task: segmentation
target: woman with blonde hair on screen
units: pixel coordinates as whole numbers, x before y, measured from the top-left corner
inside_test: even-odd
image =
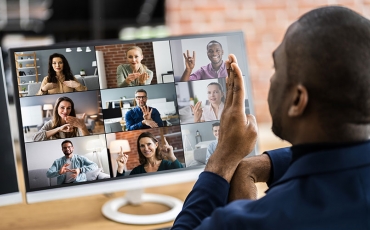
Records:
[[[73,76],[68,62],[64,55],[57,53],[53,54],[49,56],[48,72],[48,76],[44,77],[43,81],[42,81],[40,89],[37,94],[38,95],[54,94],[78,91],[86,91],[87,87],[79,83],[77,79]]]
[[[191,108],[193,112],[194,116],[194,122],[200,122],[216,120],[220,120],[221,116],[224,106],[224,95],[225,95],[222,87],[220,83],[215,82],[211,82],[207,87],[207,93],[210,104],[203,107],[202,109],[202,103],[203,102],[199,101],[193,106],[191,104]]]
[[[148,132],[144,132],[140,134],[137,140],[137,146],[139,158],[140,165],[134,168],[130,173],[130,175],[146,173],[168,170],[172,169],[183,168],[183,166],[178,160],[174,154],[172,146],[167,142],[166,138],[164,138],[165,145],[160,149],[158,141],[152,133]],[[129,156],[121,152],[116,160],[118,165],[117,173],[117,177],[124,176],[126,165]]]
[[[54,107],[52,119],[45,123],[41,129],[33,136],[33,141],[39,141],[55,139],[67,138],[79,136],[85,136],[90,134],[85,124],[84,119],[86,115],[84,113],[81,119],[76,117],[73,101],[67,97],[61,97],[57,99]]]
[[[117,86],[120,87],[134,86],[143,85],[150,85],[153,78],[153,71],[149,70],[145,65],[141,63],[142,59],[144,58],[143,53],[141,48],[137,46],[132,46],[127,49],[127,54],[126,56],[129,64],[122,64],[117,67]]]

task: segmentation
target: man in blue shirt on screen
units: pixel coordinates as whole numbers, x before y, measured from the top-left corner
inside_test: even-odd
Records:
[[[146,105],[147,99],[147,92],[143,89],[138,89],[135,93],[135,95],[136,107],[126,113],[125,117],[126,125],[127,130],[131,130],[146,129],[151,128],[162,127],[163,125],[162,118],[161,120],[160,114],[157,109],[150,107]]]
[[[272,130],[278,137],[291,143],[292,147],[269,151],[259,156],[242,159],[254,149],[257,136],[257,127],[255,117],[244,114],[244,85],[242,75],[234,55],[230,55],[226,65],[229,70],[228,87],[224,111],[222,115],[218,145],[184,204],[183,209],[176,220],[173,229],[343,229],[370,229],[369,213],[370,207],[370,140],[370,21],[351,10],[337,6],[329,6],[310,11],[289,27],[282,42],[273,54],[275,72],[271,79],[268,101],[273,123]],[[269,189],[264,197],[258,200],[247,199],[255,197],[255,182],[269,181]]]
[[[87,181],[86,172],[94,170],[99,168],[96,163],[83,156],[78,155],[73,153],[74,149],[72,142],[68,140],[64,140],[61,145],[64,156],[60,158],[55,160],[53,164],[49,169],[46,174],[48,178],[57,177],[57,184],[70,183],[80,182]]]

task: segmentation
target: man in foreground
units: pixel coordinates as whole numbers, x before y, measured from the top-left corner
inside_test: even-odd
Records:
[[[53,165],[49,169],[46,174],[48,178],[57,177],[57,184],[69,183],[82,182],[87,180],[86,176],[86,172],[91,171],[98,168],[97,164],[87,158],[73,153],[74,148],[72,142],[68,140],[64,140],[61,145],[64,156],[54,161]]]
[[[303,16],[289,27],[283,41],[273,53],[276,74],[272,75],[268,101],[273,123],[272,131],[279,137],[290,142],[293,146],[289,149],[278,149],[253,158],[242,160],[253,148],[256,141],[257,131],[256,123],[253,116],[244,117],[244,93],[242,75],[234,56],[230,55],[227,67],[232,69],[228,79],[228,90],[221,125],[218,145],[184,204],[183,210],[176,219],[173,229],[245,229],[370,229],[369,217],[370,176],[370,41],[370,21],[346,8],[332,6],[313,10]],[[265,197],[255,201],[242,198],[252,198],[254,193],[252,182],[269,181],[270,187]],[[240,199],[227,205],[228,200]],[[226,132],[221,130],[231,130],[234,132]]]

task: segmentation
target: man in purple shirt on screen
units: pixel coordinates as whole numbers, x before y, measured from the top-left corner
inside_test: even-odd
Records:
[[[186,55],[184,52],[184,56],[186,68],[182,76],[180,81],[199,80],[211,79],[218,78],[226,78],[227,74],[224,61],[222,60],[223,50],[222,45],[218,41],[212,40],[207,45],[207,55],[211,63],[205,66],[203,66],[198,70],[193,73],[192,72],[195,65],[195,51],[193,51],[193,56],[191,57],[188,49]]]

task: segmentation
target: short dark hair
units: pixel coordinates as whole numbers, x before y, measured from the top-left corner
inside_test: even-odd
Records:
[[[333,128],[339,122],[349,122],[359,124],[370,123],[370,21],[352,10],[343,7],[335,6],[331,6],[316,9],[305,14],[298,20],[296,30],[286,40],[286,45],[285,49],[287,60],[288,87],[299,83],[305,86],[309,94],[310,99],[307,106],[307,111],[313,109],[319,113],[322,118],[321,121],[326,124],[330,123]]]
[[[147,96],[147,92],[143,89],[139,89],[135,91],[135,94],[139,92],[142,92],[146,94]]]
[[[73,147],[73,143],[69,140],[64,140],[61,144],[61,146],[62,148],[65,143],[70,143]]]
[[[214,127],[216,127],[220,126],[220,122],[216,122],[212,124],[212,131]]]
[[[222,49],[223,49],[221,43],[217,41],[213,40],[212,40],[207,44],[206,48],[208,51],[208,46],[211,44],[219,44]]]

